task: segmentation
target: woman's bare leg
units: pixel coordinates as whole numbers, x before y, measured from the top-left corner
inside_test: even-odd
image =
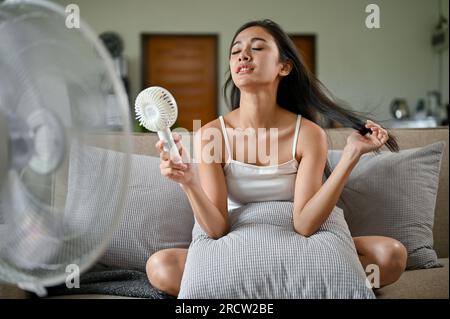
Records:
[[[170,295],[177,296],[179,292],[183,272],[187,255],[188,249],[178,248],[170,248],[161,250],[151,255],[146,264],[146,272],[149,280],[152,286]]]
[[[407,258],[407,251],[404,245],[400,242],[392,238],[380,236],[362,236],[358,237],[353,237],[356,249],[361,263],[364,269],[366,269],[367,265],[374,264],[378,266],[380,271],[380,287],[388,285],[398,280],[406,268]]]

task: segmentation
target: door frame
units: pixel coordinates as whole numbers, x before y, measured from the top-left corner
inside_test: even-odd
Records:
[[[215,40],[215,56],[216,64],[214,67],[216,76],[214,80],[214,84],[216,91],[216,99],[214,109],[217,118],[218,115],[219,105],[220,101],[221,91],[219,88],[219,55],[219,44],[220,38],[219,34],[211,33],[153,33],[144,32],[140,34],[141,57],[141,90],[143,90],[147,87],[144,87],[145,83],[146,77],[144,70],[146,70],[149,62],[144,59],[146,52],[144,43],[148,39],[161,36],[166,37],[181,37],[185,36],[202,38],[203,37],[213,37]],[[202,127],[205,123],[202,123]]]

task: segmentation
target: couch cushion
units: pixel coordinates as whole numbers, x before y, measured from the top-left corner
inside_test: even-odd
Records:
[[[377,298],[384,299],[449,299],[449,258],[443,258],[438,260],[443,266],[442,268],[412,270],[404,272],[398,281],[385,287],[380,288],[375,291]]]
[[[130,175],[127,187],[125,191],[125,200],[120,222],[113,234],[108,247],[99,262],[105,265],[118,268],[145,271],[145,264],[150,255],[161,249],[177,247],[187,248],[191,241],[191,234],[194,221],[192,209],[186,196],[178,184],[163,177],[159,170],[160,158],[141,155],[131,155]],[[113,174],[125,159],[124,153],[85,145],[80,148],[72,147],[69,172],[68,192],[66,206],[66,213],[71,223],[71,227],[86,229],[86,224],[92,224],[91,231],[104,232],[105,228],[111,226],[103,222],[113,218],[113,208],[117,203],[114,194],[118,193],[123,185],[124,180],[117,180],[111,184],[110,178],[106,178],[105,174]]]
[[[437,257],[433,247],[433,225],[441,159],[444,146],[444,142],[437,142],[424,147],[405,150],[395,153],[383,151],[378,155],[371,153],[363,155],[351,173],[337,204],[343,210],[352,235],[357,236],[376,235],[392,237],[403,243],[408,251],[407,269],[429,268],[438,266]],[[336,166],[343,151],[329,150],[329,161],[332,168]]]

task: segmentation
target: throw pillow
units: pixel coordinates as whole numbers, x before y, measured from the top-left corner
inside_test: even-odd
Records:
[[[436,253],[433,249],[433,233],[434,215],[440,172],[440,166],[445,143],[441,141],[422,147],[402,150],[397,153],[383,151],[379,154],[369,153],[363,155],[351,173],[342,193],[337,205],[342,208],[352,236],[380,235],[395,238],[404,244],[408,252],[407,269],[431,268],[439,266]],[[328,158],[332,170],[337,164],[342,154],[342,150],[330,150]]]
[[[178,298],[183,299],[189,298],[200,299],[208,298],[221,299],[251,299],[346,298],[375,298],[357,255],[356,250],[341,209],[336,206],[326,221],[315,234],[305,237],[295,232],[293,226],[293,202],[287,201],[252,202],[229,212],[230,229],[228,234],[216,240],[210,239],[196,222],[193,231],[193,238],[188,253]]]
[[[130,155],[130,172],[127,186],[122,190],[124,179],[118,174],[123,166],[125,158],[124,153],[84,145],[83,147],[72,147],[70,157],[68,189],[66,204],[66,214],[72,228],[87,229],[90,236],[92,233],[103,234],[110,227],[120,194],[124,192],[124,204],[121,219],[117,228],[113,233],[107,249],[99,260],[102,264],[116,268],[145,271],[145,264],[150,255],[161,249],[178,247],[187,248],[191,241],[191,234],[194,221],[193,213],[187,197],[178,184],[162,176],[159,168],[160,158],[134,154]]]

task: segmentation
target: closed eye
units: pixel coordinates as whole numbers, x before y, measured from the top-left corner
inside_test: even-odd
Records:
[[[233,55],[240,53],[242,51],[238,50],[240,51],[234,51],[230,54]],[[263,50],[263,48],[252,48],[252,50],[259,51]]]

